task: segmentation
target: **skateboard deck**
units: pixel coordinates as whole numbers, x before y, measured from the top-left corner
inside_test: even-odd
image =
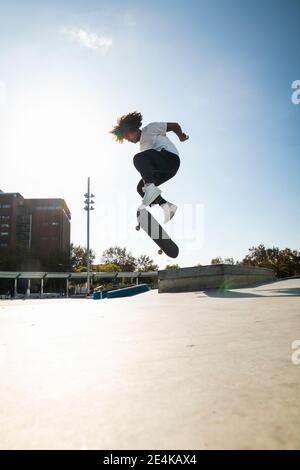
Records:
[[[158,222],[146,208],[139,208],[137,211],[137,219],[139,224],[137,227],[137,231],[141,227],[152,239],[157,245],[160,249],[159,254],[163,252],[168,256],[172,258],[176,258],[179,253],[179,247],[175,244],[167,233]]]

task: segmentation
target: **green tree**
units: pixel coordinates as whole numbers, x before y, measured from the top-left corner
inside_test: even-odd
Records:
[[[215,257],[217,258],[213,258],[211,261],[211,265],[214,265],[223,264],[223,259],[220,257]]]
[[[158,265],[154,263],[154,261],[147,255],[140,255],[136,260],[136,271],[145,272],[153,271],[157,271],[158,267]]]
[[[225,258],[224,260],[224,264],[233,265],[235,265],[236,264],[233,258]]]
[[[107,249],[103,252],[101,260],[103,264],[114,264],[120,267],[122,271],[126,271],[128,272],[135,271],[137,264],[136,260],[130,251],[129,253],[126,248],[122,248],[118,246],[114,246]]]
[[[280,249],[277,247],[267,248],[262,244],[258,245],[260,246],[249,248],[249,254],[243,259],[241,264],[248,266],[257,266],[269,268],[274,270],[278,277],[288,277],[300,274],[300,252],[296,250],[292,250],[288,248]]]
[[[211,260],[211,265],[215,265],[222,264],[232,265],[236,264],[233,258],[227,258],[223,259],[222,257],[217,257]]]
[[[107,264],[103,264],[93,265],[92,270],[96,272],[120,272],[121,270],[121,269],[118,265],[110,263],[105,263]]]
[[[165,270],[176,270],[180,269],[180,266],[177,264],[170,264],[165,266]]]
[[[71,264],[73,271],[77,271],[83,267],[87,268],[87,250],[86,248],[81,246],[82,245],[75,245],[71,244]],[[90,261],[90,265],[92,265],[96,257],[94,250],[90,250],[90,255],[89,257]]]

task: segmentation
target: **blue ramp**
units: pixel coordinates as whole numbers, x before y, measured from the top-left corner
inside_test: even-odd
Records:
[[[107,292],[107,298],[113,298],[128,297],[132,296],[149,291],[150,289],[147,284],[141,284],[136,286],[119,289]]]
[[[107,298],[107,294],[108,290],[102,290],[104,291],[95,292],[93,295],[93,299],[96,300]]]

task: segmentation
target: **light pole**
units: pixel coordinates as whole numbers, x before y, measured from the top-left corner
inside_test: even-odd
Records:
[[[87,192],[84,196],[85,198],[85,202],[84,200],[85,205],[84,210],[88,211],[87,212],[87,295],[89,295],[90,287],[90,211],[95,209],[94,208],[93,206],[94,202],[91,198],[96,197],[92,194],[90,194],[90,177],[88,177],[87,188]]]

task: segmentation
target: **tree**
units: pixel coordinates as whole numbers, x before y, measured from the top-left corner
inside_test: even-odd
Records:
[[[225,258],[224,260],[224,264],[233,265],[235,265],[236,264],[233,258]]]
[[[121,269],[118,265],[110,263],[106,263],[108,264],[103,264],[93,265],[92,270],[96,272],[120,272],[121,270]]]
[[[175,270],[180,269],[180,266],[177,264],[168,264],[170,265],[166,265],[165,270]]]
[[[258,245],[260,246],[249,248],[249,254],[242,260],[242,264],[248,266],[257,266],[269,268],[274,270],[278,277],[286,277],[300,274],[300,252],[296,250],[292,250],[288,248],[282,249],[281,250],[277,247],[267,248],[262,244]]]
[[[224,259],[220,257],[217,257],[211,260],[211,265],[225,264],[230,265],[238,264],[237,262],[236,264],[233,258],[226,258]]]
[[[223,264],[223,259],[221,257],[217,257],[211,260],[211,265],[214,265]]]
[[[154,263],[154,261],[147,255],[140,255],[136,260],[136,270],[142,272],[157,271],[158,269],[158,265]]]
[[[131,252],[127,252],[126,247],[123,248],[116,246],[109,248],[103,252],[101,260],[105,264],[114,264],[120,267],[122,271],[130,272],[135,270],[137,265],[136,259],[134,257]]]
[[[75,245],[71,244],[71,265],[74,271],[76,271],[82,268],[83,267],[87,268],[87,250],[86,248],[81,246],[82,245]],[[90,261],[90,265],[92,265],[93,261],[94,261],[96,256],[94,251],[90,249],[90,255],[89,257]]]

